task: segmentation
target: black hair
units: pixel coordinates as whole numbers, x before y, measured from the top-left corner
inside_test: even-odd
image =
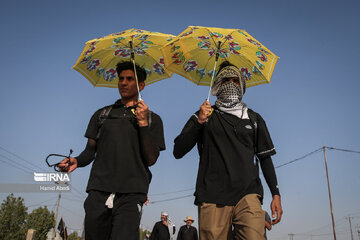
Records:
[[[121,72],[125,70],[130,70],[134,71],[134,66],[132,61],[121,61],[123,62],[119,62],[116,66],[116,70],[118,75],[120,75]],[[147,75],[145,69],[137,64],[135,64],[138,81],[139,83],[145,81]]]
[[[221,63],[219,67],[218,73],[220,73],[220,71],[224,68],[230,66],[234,66],[232,67],[238,68],[238,67],[228,61],[225,61]],[[242,73],[241,75],[241,79],[243,88],[243,94],[244,94],[246,90],[246,86],[245,75],[244,77]]]

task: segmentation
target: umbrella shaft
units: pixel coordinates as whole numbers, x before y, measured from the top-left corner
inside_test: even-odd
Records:
[[[211,81],[208,95],[207,100],[208,102],[209,100],[211,91],[213,84],[215,73],[217,62],[217,58],[216,58],[213,71],[212,76],[212,77]]]

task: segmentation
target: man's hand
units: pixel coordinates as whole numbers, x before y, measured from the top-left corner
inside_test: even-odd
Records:
[[[143,203],[147,206],[149,202],[149,196],[147,194],[147,199],[145,203]]]
[[[166,226],[167,227],[168,227],[168,223],[167,220],[163,220],[165,221],[162,221],[162,224]]]
[[[137,106],[135,112],[135,113],[139,126],[142,127],[148,126],[148,120],[147,115],[148,117],[148,111],[149,109],[145,102],[143,100],[139,100],[141,101],[137,102]]]
[[[283,212],[281,205],[281,202],[280,195],[274,195],[270,207],[271,207],[272,217],[273,218],[275,218],[276,215],[276,219],[272,221],[272,223],[270,224],[274,225],[280,222]]]
[[[69,158],[66,158],[61,161],[58,165],[58,166],[60,170],[60,171],[64,171],[70,173],[76,169],[77,167],[77,160],[74,158],[70,157],[70,161],[69,162]]]
[[[207,120],[212,109],[210,102],[206,100],[200,107],[200,110],[198,120],[199,123],[202,124]]]
[[[265,226],[268,231],[270,231],[272,228],[272,226],[269,222],[265,221]]]

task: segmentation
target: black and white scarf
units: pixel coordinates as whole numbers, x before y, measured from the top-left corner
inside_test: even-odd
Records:
[[[245,91],[245,81],[240,71],[236,67],[232,66],[228,66],[223,68],[217,76],[214,82],[214,85],[212,89],[212,94],[218,97],[217,98],[215,105],[221,110],[225,112],[236,116],[243,119],[248,119],[247,108],[246,104],[242,102],[242,98]],[[228,81],[223,83],[224,78],[239,78],[240,82],[240,87],[235,83]]]

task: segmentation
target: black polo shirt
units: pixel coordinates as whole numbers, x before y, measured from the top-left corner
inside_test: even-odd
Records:
[[[256,123],[257,127],[257,145],[255,149],[254,130],[254,124],[248,119],[241,119],[233,115],[223,112],[219,110],[215,110],[209,118],[207,123],[199,124],[197,120],[198,112],[189,119],[181,133],[175,140],[174,154],[181,151],[182,146],[186,152],[196,141],[199,150],[200,160],[195,193],[195,205],[203,202],[234,206],[244,196],[251,193],[257,193],[262,196],[263,190],[259,176],[259,170],[258,166],[254,160],[255,150],[257,148],[257,155],[263,157],[270,156],[276,153],[268,131],[265,122],[260,115],[256,113],[257,119]]]
[[[100,109],[94,113],[89,123],[85,136],[86,138],[96,139],[96,154],[94,162],[92,166],[87,188],[87,192],[91,190],[97,190],[106,192],[127,193],[143,193],[147,194],[151,175],[145,160],[142,157],[140,149],[139,128],[136,118],[129,108],[123,105],[119,99],[113,106],[111,111],[106,120],[100,125],[100,116],[105,108]],[[151,124],[149,128],[149,133],[153,144],[161,150],[165,149],[162,119],[156,114],[151,111]],[[98,137],[98,132],[101,125],[100,135]]]

